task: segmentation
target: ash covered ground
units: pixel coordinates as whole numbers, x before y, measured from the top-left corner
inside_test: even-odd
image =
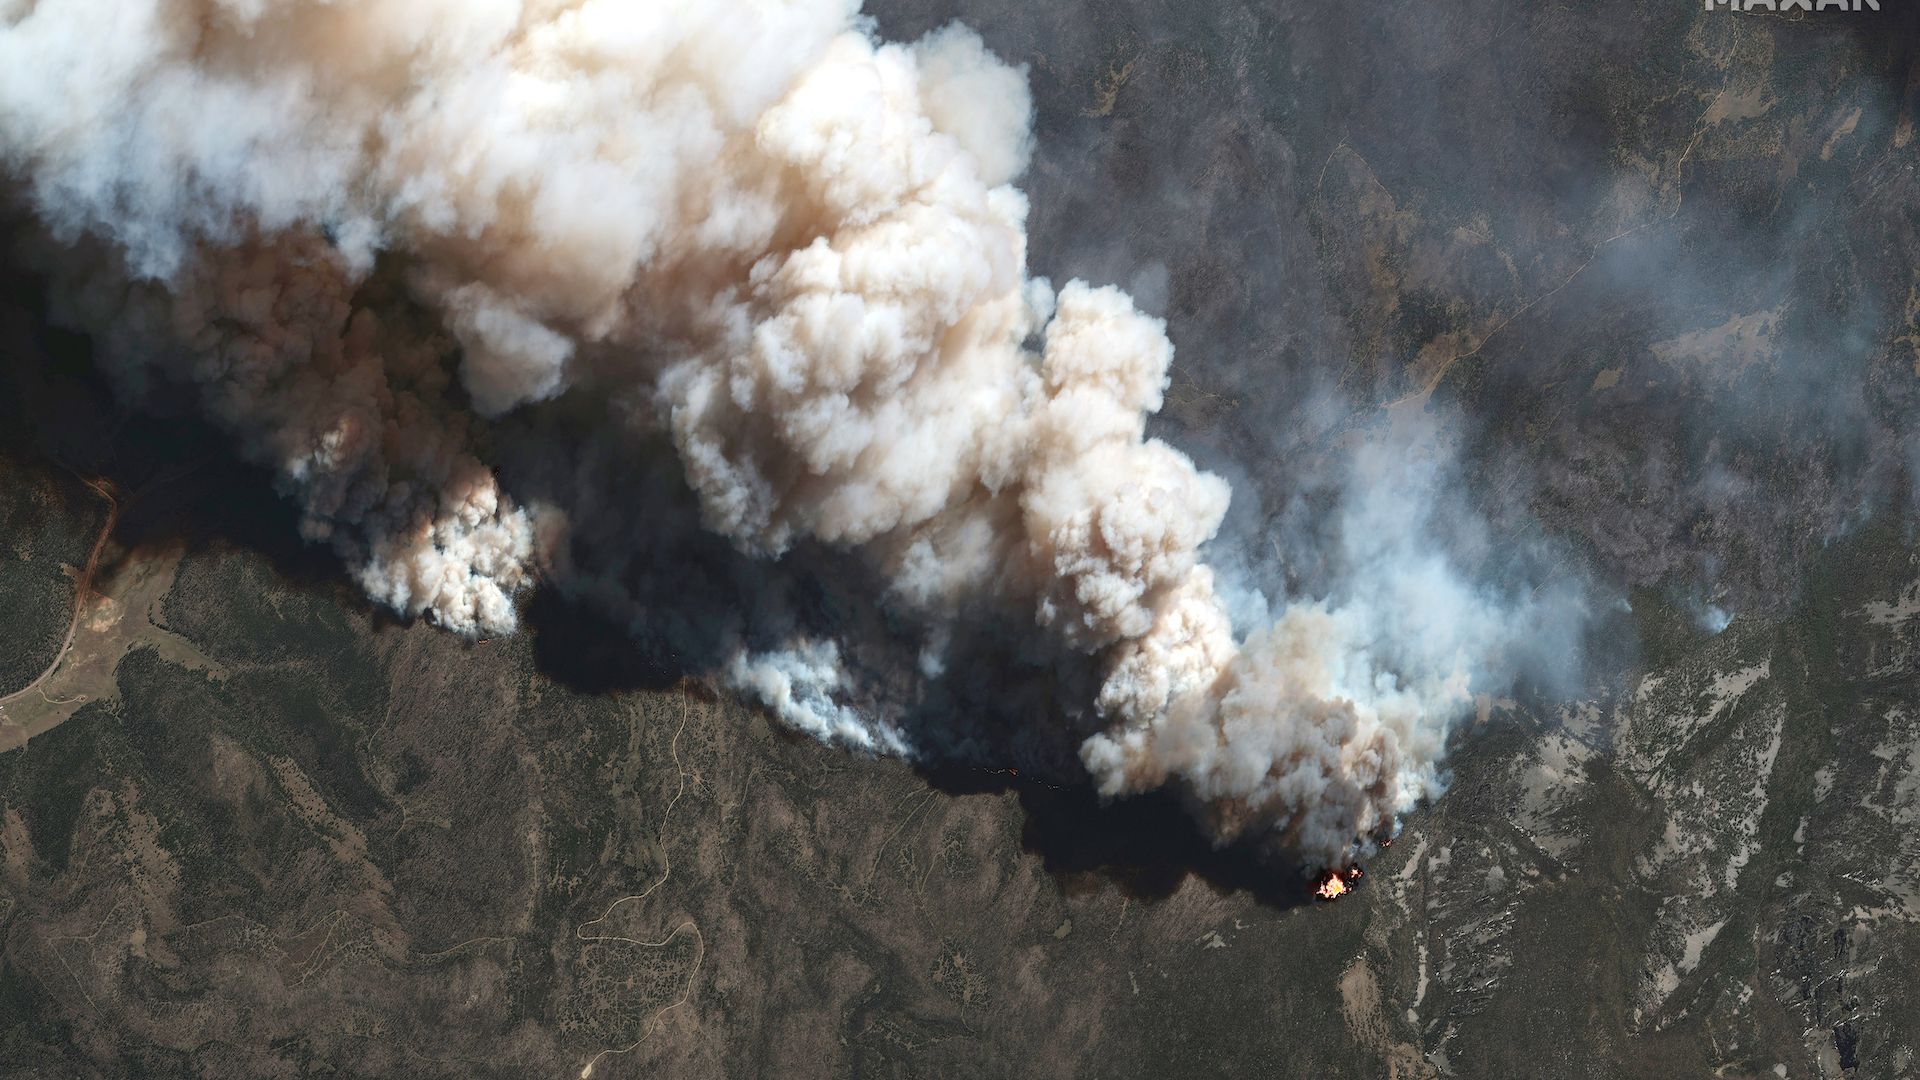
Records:
[[[1286,579],[1310,595],[1324,571],[1308,558],[1324,476],[1356,448],[1444,438],[1461,464],[1447,511],[1485,527],[1462,548],[1488,580],[1516,555],[1585,590],[1592,614],[1559,656],[1494,694],[1452,736],[1448,793],[1415,812],[1347,898],[1316,904],[1298,870],[1211,843],[1170,794],[1103,806],[1072,768],[933,767],[855,756],[799,738],[550,594],[529,600],[523,634],[474,643],[370,608],[325,551],[299,545],[294,511],[210,429],[121,409],[81,336],[51,327],[34,273],[7,268],[0,586],[11,646],[0,659],[0,1073],[23,1076],[697,1076],[1906,1077],[1919,1070],[1920,572],[1911,512],[1920,349],[1915,112],[1920,109],[1920,38],[1910,12],[1739,16],[1676,0],[1619,5],[1351,4],[871,4],[884,35],[908,40],[958,17],[1029,74],[1037,114],[1029,253],[1035,273],[1118,283],[1167,323],[1178,352],[1157,432],[1235,482],[1228,537],[1276,537]]]

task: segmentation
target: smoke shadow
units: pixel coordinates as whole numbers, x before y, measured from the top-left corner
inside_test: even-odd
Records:
[[[1220,894],[1244,894],[1267,906],[1284,910],[1313,900],[1305,868],[1279,851],[1251,843],[1217,846],[1180,795],[1165,790],[1117,800],[1102,799],[1079,762],[1077,749],[1092,725],[1074,706],[1092,698],[1099,673],[1093,658],[1056,649],[1007,617],[978,612],[962,620],[945,653],[950,673],[993,672],[992,679],[959,674],[909,685],[901,673],[918,670],[916,628],[895,623],[874,602],[886,586],[861,559],[805,545],[772,563],[751,558],[701,528],[689,494],[675,482],[636,481],[644,466],[628,459],[605,474],[624,478],[634,496],[608,517],[609,493],[563,493],[557,483],[525,483],[514,494],[595,504],[590,525],[610,537],[647,536],[647,553],[596,582],[542,586],[521,611],[539,673],[583,695],[714,687],[713,676],[740,640],[755,648],[780,648],[791,635],[829,637],[841,643],[843,662],[856,673],[848,701],[867,715],[886,715],[916,752],[915,772],[925,784],[952,798],[1013,792],[1023,813],[1021,844],[1069,894],[1111,885],[1132,899],[1150,903],[1166,899],[1195,877]],[[611,541],[589,538],[579,560],[602,566],[618,562]],[[809,754],[844,754],[794,732]]]
[[[1248,844],[1217,847],[1177,796],[1163,792],[1113,801],[1101,800],[1073,753],[1084,733],[1065,710],[1092,672],[1086,657],[1030,655],[1030,635],[987,621],[956,647],[955,669],[1008,672],[990,685],[945,685],[897,720],[908,737],[929,755],[915,770],[925,783],[950,797],[1015,792],[1023,812],[1022,845],[1068,893],[1109,885],[1140,901],[1162,901],[1194,877],[1221,893],[1244,893],[1269,906],[1288,909],[1312,899],[1300,866]],[[168,551],[237,550],[258,556],[292,588],[324,594],[378,628],[406,623],[353,588],[332,550],[301,539],[297,506],[277,493],[272,472],[239,458],[224,434],[158,388],[158,413],[130,412],[115,398],[85,337],[48,324],[46,292],[37,278],[0,263],[0,341],[17,356],[42,360],[0,365],[0,452],[18,460],[46,461],[109,484],[120,508],[111,537],[116,560],[137,561]],[[751,559],[701,529],[682,492],[642,484],[651,492],[629,511],[656,531],[621,583],[623,606],[616,614],[603,591],[545,584],[520,609],[536,672],[573,692],[594,696],[640,691],[710,692],[730,633],[773,647],[776,636],[724,612],[759,606],[779,629],[846,629],[852,608],[870,609],[882,586],[854,560],[805,548],[772,565]],[[883,620],[860,627],[861,648],[878,651],[848,658],[877,677],[911,664],[907,637],[890,638]],[[843,750],[804,742],[814,754],[841,755]],[[1032,723],[1037,709],[1052,715],[1047,723]]]
[[[523,630],[528,633],[536,669],[545,677],[580,695],[597,696],[630,692],[658,692],[668,690],[699,674],[677,650],[657,645],[651,647],[632,636],[602,609],[551,586],[538,588],[522,609]]]
[[[324,590],[348,608],[387,626],[398,621],[349,586],[333,553],[300,537],[298,510],[276,492],[273,474],[238,457],[223,434],[181,403],[157,394],[155,412],[132,412],[120,405],[96,364],[86,337],[51,325],[41,316],[49,304],[42,282],[0,262],[0,343],[16,361],[0,366],[0,451],[16,459],[45,461],[88,481],[104,481],[117,509],[106,572],[117,562],[136,562],[166,551],[228,547],[260,554],[280,578],[299,588]]]
[[[1304,866],[1280,852],[1249,842],[1217,846],[1178,795],[1164,789],[1116,800],[1102,799],[1086,777],[1058,782],[1029,772],[950,765],[924,765],[916,770],[929,785],[953,797],[1014,792],[1023,810],[1022,849],[1037,858],[1065,892],[1073,896],[1109,885],[1133,900],[1151,903],[1171,898],[1190,879],[1198,879],[1219,895],[1245,895],[1264,906],[1283,911],[1313,902],[1312,887]]]

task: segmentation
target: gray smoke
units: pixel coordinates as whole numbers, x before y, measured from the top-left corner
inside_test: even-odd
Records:
[[[1248,559],[1226,580],[1202,556],[1229,509],[1230,486],[1145,430],[1167,390],[1173,351],[1162,325],[1115,288],[1029,277],[1021,174],[1031,145],[1027,82],[957,25],[905,45],[880,41],[852,3],[833,0],[680,3],[187,0],[0,0],[0,153],[47,232],[33,258],[54,281],[63,319],[89,330],[129,396],[157,379],[184,385],[302,507],[306,536],[332,544],[372,599],[469,635],[514,630],[517,598],[539,577],[617,581],[567,556],[569,536],[601,528],[581,507],[517,502],[493,471],[499,430],[544,402],[567,407],[544,437],[571,443],[669,443],[706,528],[752,557],[780,559],[802,545],[840,553],[884,585],[877,604],[923,638],[916,678],[965,679],[942,651],[955,628],[986,613],[1029,626],[1043,647],[1091,658],[1100,672],[1081,760],[1109,796],[1176,784],[1197,796],[1221,839],[1267,831],[1317,865],[1338,865],[1440,784],[1446,734],[1481,682],[1504,671],[1527,609],[1469,587],[1424,539],[1447,460],[1361,454],[1332,536],[1342,579],[1317,602],[1268,602]],[[841,641],[800,631],[772,648],[740,640],[718,674],[800,730],[870,750],[916,751],[885,711],[855,708]],[[651,542],[643,526],[621,541],[643,560]]]

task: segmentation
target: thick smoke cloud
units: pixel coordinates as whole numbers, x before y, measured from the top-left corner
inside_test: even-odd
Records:
[[[64,319],[89,330],[129,397],[157,382],[184,385],[303,508],[306,535],[333,544],[371,598],[468,634],[512,631],[518,596],[542,575],[592,575],[563,557],[569,533],[590,526],[558,506],[518,504],[494,473],[497,427],[540,402],[568,400],[579,428],[553,438],[669,440],[706,527],[750,555],[776,560],[802,544],[848,553],[885,585],[879,605],[926,639],[922,675],[938,677],[950,628],[985,611],[1031,626],[1044,646],[1096,658],[1099,723],[1080,756],[1105,794],[1179,784],[1198,798],[1222,840],[1269,829],[1312,863],[1338,864],[1438,784],[1446,731],[1500,651],[1508,615],[1457,582],[1444,558],[1419,556],[1404,503],[1355,501],[1342,535],[1356,579],[1329,602],[1293,604],[1237,634],[1232,614],[1265,605],[1237,580],[1232,601],[1202,554],[1228,512],[1230,486],[1145,430],[1162,401],[1174,352],[1163,327],[1115,289],[1029,278],[1021,174],[1031,149],[1026,80],[957,26],[908,45],[880,42],[851,2],[750,0],[688,4],[216,0],[0,1],[0,152],[46,232],[32,257],[53,279]],[[835,642],[799,636],[779,650],[741,648],[719,674],[796,726],[832,741],[911,753],[903,733],[844,704],[848,678]]]

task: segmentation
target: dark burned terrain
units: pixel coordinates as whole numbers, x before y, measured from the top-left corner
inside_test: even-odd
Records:
[[[0,612],[6,631],[0,749],[0,1074],[8,1077],[661,1076],[1911,1077],[1920,1065],[1920,594],[1908,432],[1920,383],[1915,27],[1911,12],[1782,18],[1704,12],[1687,0],[1605,5],[1347,3],[1062,5],[904,0],[875,10],[893,38],[963,17],[1033,77],[1041,143],[1030,179],[1037,272],[1119,281],[1167,316],[1181,353],[1162,431],[1236,479],[1235,529],[1279,529],[1320,463],[1417,415],[1458,434],[1468,465],[1465,498],[1492,526],[1488,574],[1515,544],[1556,551],[1564,576],[1594,581],[1596,615],[1578,685],[1494,701],[1458,735],[1451,793],[1416,815],[1347,901],[1310,905],[1296,874],[1203,844],[1169,799],[1102,809],[1068,777],[914,768],[826,751],[662,668],[553,596],[533,600],[528,635],[473,644],[371,611],[218,436],[176,421],[124,416],[89,367],[84,342],[44,327],[31,280],[8,278],[0,387]],[[75,589],[110,508],[116,517],[76,614]]]

